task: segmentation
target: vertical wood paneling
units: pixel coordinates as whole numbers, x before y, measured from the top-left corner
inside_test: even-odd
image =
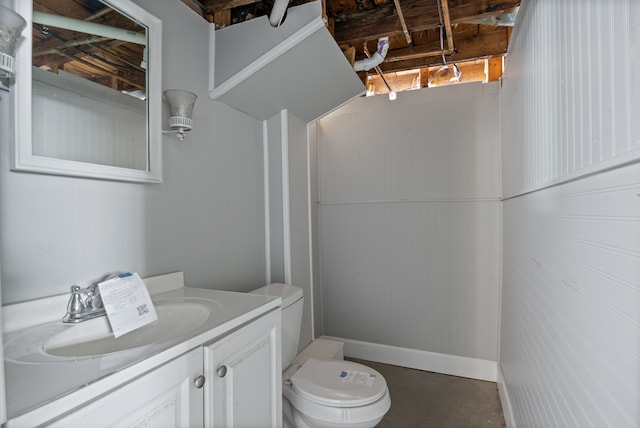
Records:
[[[607,168],[640,158],[640,121],[635,119],[640,115],[640,85],[637,78],[640,68],[640,6],[633,0],[554,1],[538,0],[524,3],[520,20],[510,43],[503,88],[503,123],[509,123],[502,132],[503,155],[510,163],[503,168],[505,196],[512,196],[585,175],[603,167]]]
[[[33,128],[33,154],[61,159],[146,170],[148,166],[146,138],[146,107],[143,101],[137,103],[128,96],[115,93],[109,102],[83,94],[79,94],[34,80],[33,91],[33,118],[39,125]],[[121,106],[116,103],[118,96],[125,97]],[[62,136],[56,139],[51,136]]]
[[[517,427],[640,427],[640,197],[640,163],[623,166],[640,158],[638,147],[639,114],[640,6],[636,0],[536,0],[524,3],[510,47],[501,100],[502,112],[503,190],[508,198],[503,205],[503,270],[500,360]]]
[[[489,360],[497,360],[499,309],[500,223],[499,141],[497,85],[480,83],[401,93],[394,103],[384,97],[357,99],[318,122],[319,168],[319,228],[324,334],[386,345]]]
[[[499,271],[498,249],[500,244],[499,223],[499,201],[476,202],[429,202],[320,205],[320,228],[324,299],[325,334],[382,344],[489,360],[497,360],[497,330],[499,307],[498,275]]]
[[[638,203],[640,164],[627,167],[506,201],[504,209],[504,265],[501,344],[501,359],[518,426],[605,427],[634,427],[640,424],[640,268],[640,218]]]

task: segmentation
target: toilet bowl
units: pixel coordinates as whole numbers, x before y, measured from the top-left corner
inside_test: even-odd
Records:
[[[384,377],[373,369],[361,364],[340,360],[321,360],[310,357],[283,385],[284,405],[290,404],[295,428],[324,428],[345,427],[368,428],[374,427],[383,417],[389,409],[391,404],[389,392]]]
[[[302,292],[300,288],[284,284],[271,284],[251,292],[281,297],[283,301],[282,306],[283,420],[285,428],[373,428],[384,416],[392,404],[385,379],[379,372],[362,364],[332,358],[335,354],[335,348],[327,352],[327,347],[331,347],[330,341],[316,340],[296,357],[302,314]],[[340,358],[342,345],[340,343]]]

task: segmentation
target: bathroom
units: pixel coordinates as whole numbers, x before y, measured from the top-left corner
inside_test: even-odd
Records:
[[[507,73],[503,93],[498,85],[465,85],[399,94],[395,104],[382,97],[357,100],[310,127],[310,155],[312,240],[305,224],[307,217],[306,126],[291,113],[283,115],[288,123],[291,197],[290,281],[304,288],[306,308],[301,340],[305,343],[322,334],[348,339],[346,351],[354,356],[437,371],[473,370],[459,375],[488,378],[499,383],[506,422],[512,426],[637,426],[640,422],[640,333],[640,187],[639,122],[633,119],[640,110],[638,44],[638,6],[633,1],[619,2],[624,11],[600,22],[591,8],[581,16],[576,1],[562,8],[552,1],[528,2],[520,44],[512,47],[514,71],[526,66],[529,74]],[[139,184],[12,172],[9,167],[10,107],[6,93],[0,93],[0,261],[3,305],[67,292],[72,283],[94,283],[109,273],[127,270],[146,276],[183,270],[188,286],[248,292],[272,280],[285,280],[285,255],[273,250],[283,246],[266,221],[264,123],[208,98],[208,25],[180,2],[136,2],[163,21],[163,87],[186,88],[198,94],[193,129],[182,143],[171,136],[163,136],[163,184]],[[572,49],[581,37],[563,39],[561,62],[550,67],[544,54],[557,47],[555,39],[538,37],[549,16],[559,18],[576,20],[576,31],[611,44],[611,61],[626,61],[612,73],[596,56],[581,55],[586,49]],[[543,126],[562,117],[562,133],[568,137],[561,152],[546,144],[552,132]],[[428,132],[438,132],[444,144],[422,152],[410,144]],[[345,115],[363,124],[357,132],[344,126]],[[574,101],[562,95],[562,81],[577,95]],[[594,143],[580,152],[578,137]],[[597,31],[577,25],[591,19]],[[395,140],[375,140],[376,135],[393,135]],[[348,137],[353,144],[340,147],[337,142]],[[609,154],[598,162],[598,148]],[[380,120],[369,121],[372,110]]]

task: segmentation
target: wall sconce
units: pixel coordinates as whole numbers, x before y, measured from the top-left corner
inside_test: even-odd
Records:
[[[178,139],[182,141],[185,137],[184,132],[192,129],[193,124],[192,115],[194,105],[198,95],[188,91],[175,89],[164,90],[164,98],[168,101],[170,109],[169,126],[172,130],[168,131],[163,131],[163,133],[167,133],[176,132]]]
[[[4,79],[11,78],[15,75],[15,49],[16,43],[27,24],[25,20],[18,14],[12,10],[0,5],[0,78]],[[8,88],[0,79],[0,89],[8,90]]]

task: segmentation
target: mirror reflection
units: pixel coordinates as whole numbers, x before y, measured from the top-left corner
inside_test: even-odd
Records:
[[[147,84],[146,44],[147,40],[145,27],[106,4],[96,0],[35,0],[33,4],[32,81],[32,149],[34,155],[52,158],[149,171],[146,92]]]

